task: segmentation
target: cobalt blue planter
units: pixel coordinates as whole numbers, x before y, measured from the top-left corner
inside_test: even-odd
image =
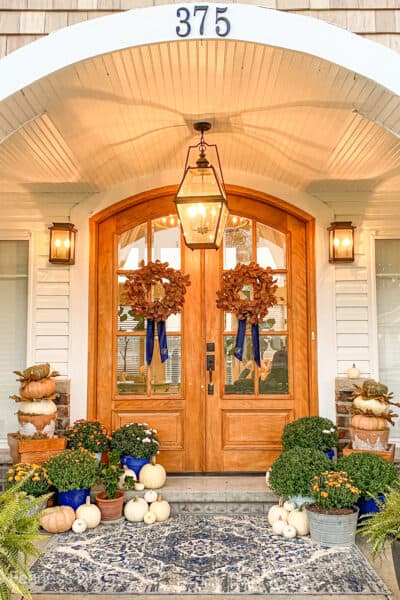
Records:
[[[376,502],[374,498],[368,498],[360,497],[356,504],[359,506],[359,519],[371,518],[366,516],[369,513],[375,513],[380,511],[380,507]],[[384,495],[380,494],[378,497],[379,502],[384,502]]]
[[[86,498],[90,493],[90,488],[83,488],[81,489],[75,489],[62,492],[58,492],[58,499],[59,505],[69,506],[76,510],[78,507],[86,502]]]
[[[332,449],[333,450],[328,450],[324,452],[328,457],[328,458],[332,460],[333,459],[335,455],[335,451]]]
[[[138,458],[132,457],[128,455],[121,455],[121,464],[122,466],[126,465],[129,469],[133,470],[138,478],[139,478],[139,474],[142,467],[150,462],[150,458]]]

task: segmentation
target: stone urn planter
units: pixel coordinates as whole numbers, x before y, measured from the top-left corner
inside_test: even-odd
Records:
[[[320,544],[328,546],[349,546],[355,543],[355,538],[359,509],[355,506],[350,514],[332,514],[313,511],[313,504],[306,507],[310,528],[310,535],[312,540]]]

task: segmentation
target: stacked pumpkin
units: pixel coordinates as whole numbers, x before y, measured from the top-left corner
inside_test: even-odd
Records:
[[[124,511],[125,518],[129,521],[136,522],[144,522],[149,525],[167,520],[169,518],[171,510],[169,503],[160,496],[156,490],[160,488],[165,484],[166,478],[166,472],[163,466],[155,462],[154,456],[149,464],[144,465],[140,471],[139,476],[140,482],[136,483],[135,489],[138,491],[143,488],[148,488],[143,497],[136,496],[126,503]],[[127,475],[127,470],[125,470],[123,477]]]
[[[54,402],[55,396],[55,382],[54,377],[59,374],[55,371],[51,371],[50,363],[46,363],[29,367],[23,371],[14,371],[20,378],[16,381],[20,381],[19,396],[15,395],[10,397],[18,402],[18,411],[17,415],[19,424],[19,434],[24,437],[29,438],[54,438],[57,408]]]
[[[297,535],[304,536],[309,534],[309,526],[308,517],[306,511],[301,509],[297,509],[295,501],[287,500],[284,503],[282,497],[277,505],[271,507],[268,513],[268,520],[274,535],[282,536],[288,539],[295,538]]]
[[[393,418],[399,416],[390,409],[391,405],[399,407],[400,404],[392,402],[393,393],[388,393],[388,387],[374,380],[365,380],[362,387],[355,385],[355,390],[352,395],[353,403],[352,409],[353,415],[351,423],[352,441],[352,445],[353,449],[370,451],[384,451],[387,449],[389,436],[389,428],[388,423],[394,425]]]

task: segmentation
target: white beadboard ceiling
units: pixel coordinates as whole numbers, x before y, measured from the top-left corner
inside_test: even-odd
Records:
[[[224,169],[248,171],[328,199],[336,193],[397,193],[400,189],[400,99],[372,82],[327,62],[302,54],[256,44],[221,40],[192,40],[133,48],[85,61],[55,73],[12,96],[0,104],[0,191],[64,192],[105,190],[137,176],[171,169],[182,170],[188,144],[197,141],[191,124],[200,118],[212,119],[213,129],[206,139],[218,145]]]

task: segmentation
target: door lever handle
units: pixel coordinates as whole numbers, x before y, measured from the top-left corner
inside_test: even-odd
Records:
[[[214,385],[212,379],[212,375],[215,370],[215,356],[210,354],[209,353],[206,357],[206,368],[208,372],[209,376],[208,389],[208,395],[213,395],[214,393]]]

